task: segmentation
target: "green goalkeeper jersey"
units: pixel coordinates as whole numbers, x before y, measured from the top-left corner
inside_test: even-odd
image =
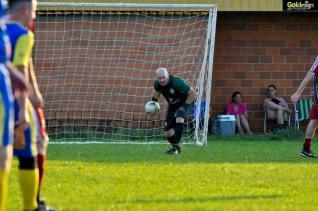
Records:
[[[165,86],[161,86],[157,80],[154,81],[154,89],[158,92],[159,92],[164,96],[167,101],[169,105],[169,107],[176,109],[180,107],[186,100],[188,96],[188,93],[190,89],[191,88],[187,82],[180,78],[175,76],[169,75],[169,83]]]

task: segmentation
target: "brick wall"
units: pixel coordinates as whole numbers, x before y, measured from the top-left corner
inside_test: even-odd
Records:
[[[163,48],[154,45],[133,43],[132,47],[127,47],[127,38],[114,44],[114,39],[107,40],[102,37],[114,38],[127,37],[132,39],[143,40],[130,31],[141,31],[140,25],[129,26],[126,22],[120,23],[114,21],[98,25],[94,24],[88,26],[86,21],[82,22],[64,21],[71,17],[65,16],[48,18],[40,16],[36,31],[35,65],[37,69],[42,91],[47,101],[46,108],[48,119],[74,119],[78,118],[95,119],[91,125],[98,125],[96,119],[100,121],[107,118],[118,119],[134,120],[145,118],[140,104],[146,101],[151,95],[151,91],[143,87],[152,85],[150,80],[129,80],[133,78],[154,78],[147,71],[156,69],[158,66],[167,65],[173,73],[180,73],[180,64],[186,65],[186,72],[199,69],[202,56],[201,48],[191,47],[196,41],[196,46],[204,46],[203,41],[190,38],[196,36],[204,26],[199,24],[190,24],[192,28],[183,27],[183,31],[188,32],[186,40],[176,45],[171,39],[171,46]],[[218,13],[212,92],[212,110],[213,115],[224,113],[226,103],[230,102],[232,92],[238,90],[243,93],[243,101],[248,105],[251,127],[254,132],[261,132],[263,115],[262,103],[266,93],[266,85],[275,84],[278,89],[278,94],[288,100],[291,95],[300,83],[313,60],[318,54],[318,27],[316,13],[271,13]],[[173,62],[162,63],[169,60],[171,56],[158,56],[155,51],[168,52],[173,48],[178,49]],[[169,28],[163,31],[147,31],[154,35],[161,33],[172,34],[176,32]],[[193,85],[198,76],[198,71],[187,76]],[[138,106],[130,104],[129,94],[141,97],[134,98]],[[95,33],[94,29],[106,29],[102,34]],[[113,48],[112,54],[104,54],[107,48]],[[142,86],[142,89],[130,89],[131,93],[127,93],[130,87]],[[163,38],[155,41],[161,44],[168,41]],[[127,95],[118,96],[109,94],[123,92]],[[159,21],[151,23],[158,26],[163,24]],[[172,21],[164,26],[176,26]],[[182,50],[184,45],[189,45],[188,50]],[[309,88],[304,92],[309,95]],[[111,77],[107,79],[111,74],[118,77]],[[76,30],[68,31],[72,27]]]
[[[150,13],[144,14],[118,13],[112,14],[103,14],[99,13],[79,15],[40,15],[36,26],[34,59],[41,90],[46,100],[46,115],[49,129],[59,127],[77,127],[83,125],[92,126],[96,128],[102,125],[119,129],[120,127],[133,128],[136,123],[141,127],[153,127],[154,123],[161,129],[165,115],[166,105],[163,97],[160,102],[162,108],[159,116],[151,117],[144,112],[144,104],[151,99],[153,92],[153,81],[155,77],[155,70],[159,67],[167,67],[169,73],[184,78],[194,87],[198,86],[200,71],[204,53],[205,36],[207,29],[207,13],[204,17],[199,14],[181,16],[177,14],[172,14],[165,16]]]
[[[212,106],[213,110],[216,114],[224,112],[226,102],[231,102],[231,94],[237,90],[241,91],[243,95],[243,101],[248,104],[250,124],[253,131],[260,132],[263,124],[263,113],[262,104],[266,94],[266,86],[270,84],[276,84],[278,91],[278,95],[283,96],[289,103],[291,94],[295,92],[301,81],[310,67],[314,59],[318,54],[318,19],[316,13],[219,13],[217,25],[215,60],[213,79],[212,100]],[[304,91],[305,96],[311,93],[309,88]]]

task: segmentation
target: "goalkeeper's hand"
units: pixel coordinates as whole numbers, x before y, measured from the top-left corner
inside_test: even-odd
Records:
[[[151,101],[158,102],[158,99],[154,97],[152,97]]]

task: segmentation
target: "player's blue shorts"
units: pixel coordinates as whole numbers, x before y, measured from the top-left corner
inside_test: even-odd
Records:
[[[5,65],[6,64],[0,64],[0,147],[4,147],[12,143],[13,139],[14,127],[14,109],[13,105],[14,99],[13,101],[12,89],[8,71]]]
[[[29,100],[26,100],[26,119],[28,123],[28,126],[23,130],[25,131],[15,131],[14,138],[14,156],[25,157],[35,157],[37,154],[37,148],[36,144],[38,123],[37,122],[36,115],[33,107]],[[17,121],[20,110],[18,105],[16,101],[15,103],[15,121]]]

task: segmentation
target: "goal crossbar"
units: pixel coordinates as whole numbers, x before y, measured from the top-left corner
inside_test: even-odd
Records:
[[[82,6],[89,7],[100,7],[121,8],[180,8],[184,8],[209,9],[216,8],[216,4],[150,4],[130,3],[86,3],[66,2],[38,2],[37,5],[39,7],[84,7]]]

